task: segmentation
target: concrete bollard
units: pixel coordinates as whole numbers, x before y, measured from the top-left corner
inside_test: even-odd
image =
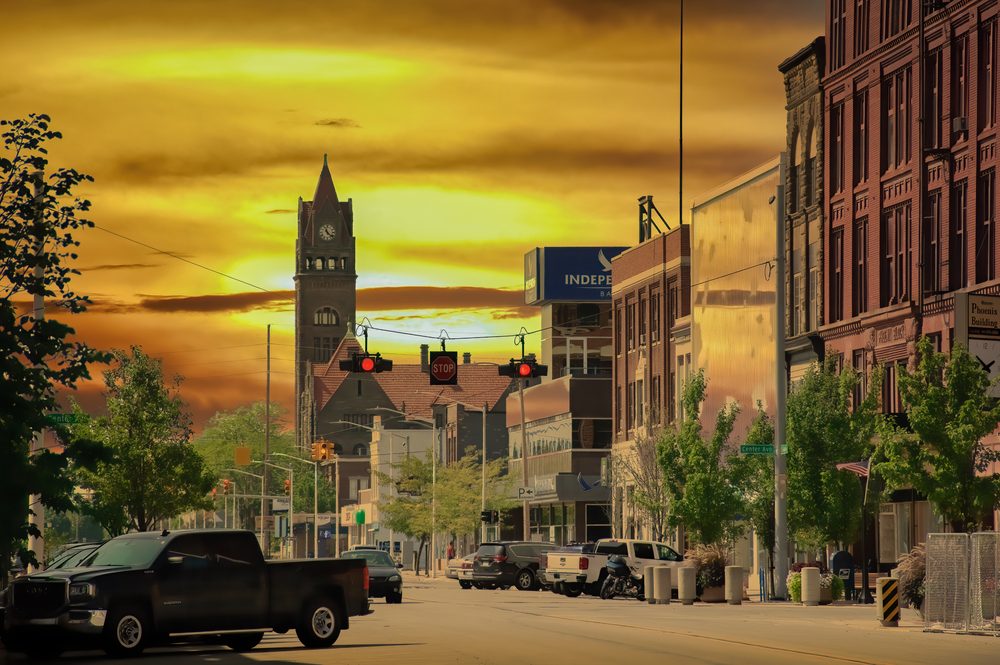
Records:
[[[644,581],[644,595],[648,604],[655,604],[655,599],[654,593],[655,583],[653,572],[655,566],[646,566],[644,569],[643,583]]]
[[[677,569],[678,579],[678,597],[683,605],[692,605],[696,597],[696,569],[689,566],[685,566]]]
[[[818,567],[806,567],[801,570],[801,600],[803,605],[808,606],[818,606],[820,599],[820,572]]]
[[[654,569],[655,582],[654,587],[656,600],[656,604],[669,604],[671,599],[672,580],[671,577],[671,568],[664,566],[659,566]]]
[[[743,571],[742,566],[727,566],[725,570],[725,598],[729,605],[742,605]]]

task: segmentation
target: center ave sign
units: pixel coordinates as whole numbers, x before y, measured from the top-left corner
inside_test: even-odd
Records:
[[[457,352],[439,351],[430,353],[430,385],[457,385]]]

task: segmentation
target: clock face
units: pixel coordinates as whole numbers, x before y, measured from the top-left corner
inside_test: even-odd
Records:
[[[1000,375],[1000,340],[994,339],[982,339],[970,338],[968,346],[970,354],[977,359],[980,366],[988,374],[991,381],[996,380]],[[1000,385],[993,388],[990,394],[995,397],[1000,393]]]
[[[334,226],[328,224],[322,226],[319,230],[319,235],[321,239],[329,241],[335,238],[336,234]]]

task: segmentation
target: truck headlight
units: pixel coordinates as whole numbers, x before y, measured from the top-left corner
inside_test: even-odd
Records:
[[[77,600],[96,596],[96,588],[94,584],[88,583],[75,583],[70,585],[69,591],[70,599],[72,600],[77,599]]]
[[[398,575],[393,575],[388,578],[388,581],[393,582],[397,582],[401,580],[401,577]]]

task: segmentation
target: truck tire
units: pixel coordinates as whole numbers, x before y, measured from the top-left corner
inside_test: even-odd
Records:
[[[305,604],[296,630],[296,634],[302,644],[308,648],[325,648],[334,644],[340,634],[343,621],[339,605],[327,598],[317,598],[309,601]]]
[[[224,644],[232,650],[239,652],[250,651],[259,644],[263,637],[264,632],[255,632],[253,633],[241,633],[229,634],[224,637]]]
[[[515,583],[517,590],[522,591],[529,591],[534,587],[535,579],[531,569],[525,568],[518,571]]]
[[[147,611],[143,608],[136,605],[122,605],[114,608],[108,613],[102,637],[103,649],[109,656],[118,658],[139,656],[153,638],[153,627]]]
[[[583,584],[567,584],[564,588],[564,595],[568,597],[573,598],[580,596],[583,591]]]

